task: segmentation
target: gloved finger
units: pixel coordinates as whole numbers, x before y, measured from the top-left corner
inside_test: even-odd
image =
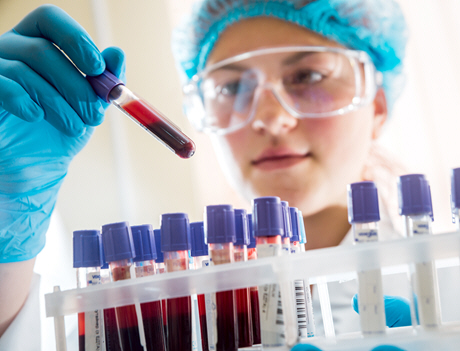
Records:
[[[39,105],[35,103],[21,85],[10,79],[0,75],[0,107],[6,111],[28,122],[33,122],[41,120],[44,116],[44,112]]]
[[[125,56],[124,51],[117,47],[108,47],[101,53],[106,63],[107,70],[109,71],[120,79],[126,84],[126,67]],[[103,105],[106,109],[109,105],[111,105],[101,99]]]
[[[85,125],[79,116],[58,92],[58,91],[39,75],[22,62],[6,60],[0,58],[0,75],[7,79],[12,80],[24,90],[34,102],[40,106],[44,112],[44,118],[59,131],[69,136],[81,136],[85,131]],[[19,105],[21,101],[16,101],[13,99],[9,102],[10,106],[14,104]],[[0,101],[7,101],[7,97],[0,96]],[[12,106],[7,110],[16,115]],[[5,94],[4,88],[1,94]]]
[[[290,350],[293,351],[322,351],[322,350],[315,346],[308,344],[297,344]]]
[[[384,297],[386,324],[389,328],[407,326],[411,325],[411,321],[410,304],[409,300],[405,298],[397,296],[391,296],[385,295]],[[352,305],[355,312],[359,313],[358,299],[358,295],[354,294],[352,301]]]
[[[381,345],[372,349],[371,351],[405,351],[405,350],[395,346],[389,345]]]
[[[39,7],[30,13],[18,24],[12,29],[21,35],[32,37],[42,37],[54,43],[69,56],[69,57],[83,73],[93,75],[100,75],[105,69],[105,64],[100,52],[87,32],[72,18],[64,10],[52,5],[44,5]]]
[[[98,125],[102,122],[104,114],[104,109],[100,101],[90,85],[83,76],[63,54],[48,40],[41,38],[36,38],[21,36],[11,31],[0,36],[0,57],[9,60],[14,60],[23,62],[42,77],[57,90],[80,117],[85,124],[92,126]]]

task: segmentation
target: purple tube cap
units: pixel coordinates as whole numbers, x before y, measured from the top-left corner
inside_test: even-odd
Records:
[[[246,246],[250,244],[249,232],[249,228],[247,214],[246,210],[242,209],[236,209],[234,210],[235,216],[235,228],[236,240],[234,244],[237,245],[241,246],[242,245],[246,245]]]
[[[207,244],[214,243],[233,243],[236,241],[235,222],[235,213],[233,207],[230,205],[212,205],[206,206],[205,219],[205,232]]]
[[[425,214],[432,215],[432,211],[431,194],[428,182],[423,174],[408,174],[408,175],[399,176],[398,183],[399,211],[400,215],[410,215]]]
[[[380,220],[377,188],[374,182],[370,181],[366,181],[349,184],[348,187],[348,219],[350,223],[365,223],[376,222]]]
[[[155,242],[153,233],[153,229],[152,225],[148,224],[143,225],[131,226],[131,229],[136,256],[133,261],[138,262],[150,260],[155,260],[157,257]]]
[[[256,239],[254,235],[253,228],[252,218],[252,214],[247,214],[248,224],[248,230],[250,242],[247,246],[248,249],[255,248],[256,248]]]
[[[282,211],[280,197],[260,197],[253,200],[253,224],[254,236],[257,237],[284,235],[284,228]]]
[[[205,241],[204,224],[201,220],[200,222],[196,222],[190,223],[191,241],[191,257],[208,256],[208,247]]]
[[[111,262],[126,259],[131,259],[135,257],[135,252],[131,229],[128,222],[120,222],[103,225],[102,228],[102,240],[106,261],[110,263]]]
[[[106,102],[109,102],[109,96],[112,89],[119,85],[124,85],[124,83],[109,71],[105,70],[101,75],[97,76],[86,76],[87,81],[88,81],[98,96]]]
[[[289,216],[290,214],[292,233],[291,242],[299,242],[301,234],[300,233],[299,216],[298,209],[294,207],[289,207]]]
[[[157,254],[156,263],[163,263],[164,261],[164,256],[162,251],[161,250],[161,230],[159,229],[155,229],[154,232],[154,236],[156,251]]]
[[[102,244],[101,239],[101,235],[99,230],[79,230],[73,232],[73,268],[90,267],[100,267],[104,264],[103,259]]]
[[[293,233],[292,232],[292,226],[291,219],[289,211],[289,205],[287,201],[281,201],[281,203],[283,219],[284,233],[283,238],[291,238]]]
[[[188,216],[186,213],[169,213],[161,215],[161,250],[164,252],[190,250],[191,248],[190,228]]]
[[[460,208],[460,168],[456,168],[451,170],[451,195],[452,207],[453,209],[458,208]]]

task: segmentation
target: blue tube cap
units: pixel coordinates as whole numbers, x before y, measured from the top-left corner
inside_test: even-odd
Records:
[[[124,83],[109,71],[105,70],[101,75],[97,76],[86,76],[87,81],[88,81],[98,96],[106,102],[109,102],[109,95],[113,88],[120,85],[124,85]]]
[[[292,232],[292,226],[291,219],[289,211],[289,205],[287,201],[281,201],[281,203],[283,219],[284,233],[283,238],[291,238],[293,233]]]
[[[155,229],[154,232],[154,236],[156,252],[157,254],[156,263],[163,263],[164,261],[164,257],[163,253],[161,249],[161,230],[159,229]]]
[[[300,236],[299,215],[297,208],[293,207],[289,207],[289,212],[291,221],[292,233],[291,242],[300,242]]]
[[[460,168],[456,168],[451,170],[451,195],[452,209],[459,208],[460,208]]]
[[[235,245],[246,245],[246,246],[250,244],[249,231],[248,221],[247,214],[246,210],[242,209],[236,209],[234,210],[235,218],[235,226],[236,238]]]
[[[253,200],[253,224],[254,236],[257,237],[284,235],[284,228],[282,211],[280,197],[260,197]]]
[[[131,259],[135,257],[134,242],[133,244],[131,229],[128,222],[120,222],[116,223],[107,224],[102,226],[102,240],[106,261],[110,263],[111,262],[126,259]]]
[[[145,225],[131,226],[131,229],[136,256],[133,261],[138,262],[149,260],[156,260],[157,256],[154,237],[153,234],[153,229],[152,225],[148,224],[143,224]]]
[[[205,232],[207,244],[214,243],[235,243],[236,239],[235,226],[235,215],[233,207],[230,205],[212,205],[206,206],[205,219]]]
[[[208,246],[205,241],[204,224],[201,220],[200,222],[196,222],[190,223],[191,241],[191,257],[208,256]]]
[[[406,175],[400,176],[398,180],[399,214],[402,215],[408,215],[425,214],[432,215],[431,195],[428,182],[423,174],[410,174]]]
[[[79,230],[73,232],[73,268],[90,267],[101,267],[103,264],[103,255],[102,248],[101,235],[99,230]]]
[[[247,246],[248,249],[255,248],[256,248],[256,239],[254,235],[253,229],[252,214],[247,214],[248,224],[248,230],[250,242]]]
[[[378,197],[377,189],[374,182],[367,181],[348,184],[348,217],[349,223],[365,223],[376,222],[380,220]]]
[[[168,213],[161,216],[161,249],[163,252],[167,252],[189,250],[191,249],[190,228],[188,215],[185,213]]]
[[[307,243],[307,241],[303,216],[302,212],[299,210],[298,209],[298,214],[300,233],[300,242],[303,244]]]

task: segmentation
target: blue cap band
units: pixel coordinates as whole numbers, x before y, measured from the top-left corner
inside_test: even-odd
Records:
[[[79,230],[73,232],[73,268],[88,267],[100,267],[104,264],[103,259],[101,236],[99,230]]]
[[[133,261],[138,262],[149,260],[156,260],[157,256],[154,238],[153,233],[153,227],[149,224],[144,224],[146,225],[131,226],[133,240],[135,251],[136,256]]]
[[[378,201],[378,193],[374,182],[367,181],[348,184],[348,219],[350,223],[365,223],[376,222],[380,220],[379,206]]]
[[[191,248],[190,229],[188,215],[185,213],[170,213],[166,214],[163,214],[161,218],[161,250],[164,252],[190,250]]]
[[[278,235],[283,236],[285,232],[280,198],[278,197],[260,197],[253,200],[253,228],[255,237],[276,236]]]

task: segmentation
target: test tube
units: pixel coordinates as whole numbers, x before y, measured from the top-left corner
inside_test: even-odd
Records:
[[[141,98],[129,90],[124,83],[106,69],[101,75],[93,77],[87,75],[86,78],[98,96],[105,101],[113,104],[122,112],[162,143],[173,152],[181,158],[190,158],[195,152],[195,143],[181,131],[182,130],[160,112]]]
[[[101,284],[100,268],[103,264],[102,257],[102,248],[100,230],[79,230],[73,232],[73,267],[77,269],[77,288],[83,288],[88,286]],[[79,313],[78,318],[79,351],[96,351],[105,350],[104,333],[104,326],[101,309],[89,312]]]
[[[291,244],[292,228],[290,215],[289,210],[289,205],[287,201],[281,201],[281,205],[282,215],[283,219],[284,233],[282,237],[282,249],[283,254],[290,254],[291,252]]]
[[[451,204],[453,220],[453,224],[455,222],[457,231],[460,231],[460,222],[459,218],[460,210],[459,212],[460,206],[460,168],[456,168],[451,170]]]
[[[251,310],[249,288],[235,289],[237,311],[239,348],[250,347],[253,345],[252,315]],[[234,262],[244,262],[248,260],[247,245],[250,243],[248,223],[246,210],[242,209],[234,209],[235,219],[235,228],[236,240],[234,244]]]
[[[191,239],[191,255],[194,259],[194,269],[200,269],[203,267],[209,266],[210,262],[208,254],[208,247],[205,242],[204,225],[202,221],[190,223]],[[203,351],[209,351],[208,340],[208,334],[207,317],[212,322],[211,314],[206,314],[206,300],[208,300],[208,309],[210,312],[211,304],[211,297],[201,293],[197,298],[198,302],[198,309],[200,322],[201,346]]]
[[[260,318],[259,301],[258,286],[248,288],[250,289],[251,306],[252,317],[253,337],[253,341],[254,345],[262,344],[261,343]],[[257,255],[256,240],[253,232],[252,219],[252,214],[247,214],[248,224],[248,229],[250,242],[247,246],[248,260],[257,260]]]
[[[191,247],[189,219],[186,213],[168,213],[161,216],[161,250],[163,251],[165,264],[167,273],[189,270],[189,251]],[[192,314],[191,299],[189,295],[184,297],[172,298],[166,300],[167,322],[168,337],[167,339],[168,351],[188,351],[192,350]]]
[[[155,247],[156,249],[157,257],[155,261],[156,269],[157,274],[161,274],[165,273],[164,256],[162,251],[161,250],[161,230],[159,229],[155,229],[154,232]],[[168,339],[167,330],[167,319],[166,304],[166,300],[161,300],[162,305],[163,323],[165,339],[166,340]]]
[[[131,229],[128,222],[121,222],[108,224],[102,226],[102,241],[106,260],[109,264],[112,279],[115,283],[117,281],[131,279],[131,274],[130,270],[132,265],[132,260],[135,256],[134,246],[133,242]],[[121,343],[123,350],[140,351],[144,350],[141,340],[138,317],[135,304],[115,308],[117,324]]]
[[[235,219],[234,210],[231,205],[214,205],[210,206],[206,206],[204,223],[205,227],[205,233],[212,265],[218,265],[232,263],[234,262],[234,249],[233,245],[236,239],[235,234]],[[216,318],[217,336],[216,351],[236,351],[238,348],[238,334],[236,304],[235,295],[233,290],[217,292],[215,295],[216,307],[217,316]]]
[[[152,225],[146,224],[131,227],[132,234],[135,251],[134,265],[136,278],[150,276],[156,274],[156,269],[155,260],[157,257]],[[163,318],[161,301],[154,301],[150,302],[141,303],[140,306],[144,330],[147,351],[166,351],[165,339],[163,325]]]
[[[305,290],[307,313],[307,337],[314,337],[316,334],[316,328],[314,320],[313,304],[312,299],[311,291],[311,287],[308,283],[308,281],[305,281]],[[307,241],[302,211],[298,210],[297,209],[298,213],[300,242],[300,252],[305,252],[305,245]]]
[[[253,200],[253,213],[252,218],[254,235],[256,240],[258,259],[268,257],[281,256],[282,252],[282,237],[284,233],[283,220],[281,206],[281,200],[277,197],[261,197]],[[285,329],[281,294],[279,284],[264,285],[259,287],[259,297],[261,336],[262,344],[264,348],[285,346]]]
[[[401,176],[398,181],[399,197],[399,213],[403,216],[405,225],[406,236],[431,235],[432,210],[431,195],[428,182],[423,174],[411,174]],[[414,311],[418,311],[419,320],[422,327],[426,329],[432,329],[440,326],[441,321],[437,280],[435,265],[433,261],[418,263],[410,266],[413,291],[417,300],[418,310],[413,302]]]
[[[378,222],[380,219],[377,189],[374,182],[369,181],[353,183],[348,185],[348,218],[353,230],[354,238],[354,244],[362,245],[371,242],[378,242]],[[385,319],[385,312],[382,285],[381,269],[374,269],[358,272],[358,305],[361,329],[364,336],[380,334],[385,333],[386,326]]]
[[[305,282],[301,279],[294,281],[294,286],[296,306],[296,311],[298,335],[301,342],[308,338],[307,321],[306,292]],[[291,221],[291,226],[292,234],[290,242],[292,254],[300,253],[300,233],[298,213],[297,209],[293,207],[289,207],[289,213]]]

